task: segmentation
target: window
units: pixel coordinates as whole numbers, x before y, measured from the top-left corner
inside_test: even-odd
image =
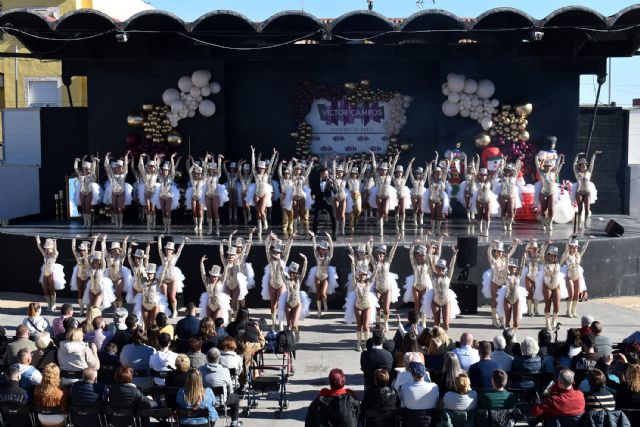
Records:
[[[50,78],[46,77],[26,77],[27,108],[54,107],[62,106],[60,83],[60,79],[55,77]]]

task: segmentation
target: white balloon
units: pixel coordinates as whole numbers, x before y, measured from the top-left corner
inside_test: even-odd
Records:
[[[196,113],[195,110],[189,110],[188,114],[186,115],[191,118],[195,116]]]
[[[201,92],[201,91],[199,87],[193,87],[190,91],[190,95],[192,98],[196,98],[196,97],[200,96]]]
[[[213,101],[209,100],[203,100],[198,107],[199,113],[205,117],[210,117],[214,115],[216,111],[216,107]]]
[[[494,84],[491,80],[485,79],[478,81],[477,93],[479,97],[484,98],[491,98],[495,92],[495,86]]]
[[[177,113],[181,111],[183,106],[183,103],[180,101],[176,101],[172,103],[171,104],[171,110],[173,113]]]
[[[195,99],[198,103],[202,101],[203,100],[203,96],[201,95],[197,97],[195,98],[197,99]]]
[[[180,95],[179,91],[173,88],[169,88],[164,91],[162,95],[162,99],[165,105],[170,106],[173,102],[181,100],[180,99]]]
[[[481,125],[484,130],[489,130],[493,125],[493,123],[490,117],[484,117],[481,121]]]
[[[460,100],[460,94],[456,92],[452,92],[454,93],[450,93],[448,97],[448,100],[453,103],[458,103]]]
[[[209,70],[197,70],[192,73],[191,79],[193,83],[196,87],[201,87],[208,86],[210,77],[210,72],[207,71]]]
[[[471,112],[467,109],[466,109],[462,108],[464,109],[460,109],[460,113],[459,113],[461,117],[469,117],[470,113]]]
[[[499,106],[499,100],[497,99],[493,99],[492,98],[491,103],[494,108]]]
[[[192,87],[193,87],[193,83],[190,76],[182,76],[178,81],[178,86],[182,92],[189,92]]]
[[[404,102],[412,103],[411,102],[413,101],[413,97],[409,95],[404,95],[403,98]]]
[[[469,114],[469,117],[472,119],[477,120],[478,116],[477,112],[473,111],[472,110]]]
[[[448,117],[452,117],[456,116],[459,112],[459,108],[458,104],[450,102],[451,101],[447,100],[442,104],[442,111],[444,115]]]
[[[475,94],[478,88],[478,83],[473,79],[466,79],[463,91],[468,94]]]
[[[219,82],[211,82],[209,86],[212,94],[216,95],[217,94],[221,92],[222,88]]]
[[[207,96],[211,95],[211,90],[209,86],[205,86],[200,89],[201,94],[203,97],[207,97]]]
[[[462,101],[461,103],[464,108],[470,109],[471,107],[471,102],[468,100],[464,100],[466,101]]]
[[[406,102],[403,104],[403,108],[406,109],[410,107],[410,103],[409,102]]]
[[[474,106],[478,106],[482,107],[482,105],[480,103],[479,99],[471,99],[471,105]]]
[[[463,90],[465,82],[465,76],[461,74],[450,74],[447,80],[447,85],[450,91],[455,92],[460,92]]]

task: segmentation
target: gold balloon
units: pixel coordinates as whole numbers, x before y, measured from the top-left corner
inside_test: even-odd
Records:
[[[181,146],[183,142],[183,138],[182,137],[177,131],[173,131],[166,136],[166,140],[168,145],[175,148]]]
[[[347,82],[344,84],[344,88],[349,91],[355,91],[357,88],[356,84],[352,82]]]
[[[149,140],[153,138],[153,135],[149,133],[146,133],[145,135],[145,139],[149,139]]]
[[[364,87],[369,87],[370,85],[370,81],[365,79],[360,81],[360,85]]]
[[[390,143],[393,144],[397,143],[398,142],[398,138],[396,137],[390,137],[389,140]]]
[[[533,107],[531,103],[527,103],[525,104],[519,105],[515,107],[515,110],[518,115],[523,116],[525,117],[530,115],[532,111]]]
[[[404,152],[407,152],[411,150],[412,148],[412,144],[406,143],[400,145],[400,150]]]
[[[524,130],[520,135],[520,139],[521,139],[526,142],[527,141],[529,141],[530,137],[530,135],[528,131]]]
[[[143,125],[144,121],[144,117],[140,114],[131,114],[127,116],[127,123],[129,126],[136,127],[140,127]]]
[[[488,146],[491,141],[491,137],[486,132],[482,132],[475,136],[475,144],[477,148],[483,148],[487,146]]]
[[[147,113],[153,111],[155,105],[146,103],[142,105],[142,110]]]

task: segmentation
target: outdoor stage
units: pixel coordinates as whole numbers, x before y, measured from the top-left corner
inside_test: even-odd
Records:
[[[594,236],[582,261],[590,297],[633,295],[637,292],[636,284],[640,282],[640,221],[634,218],[618,215],[594,215],[580,235],[581,243],[589,236]],[[37,281],[42,258],[35,244],[34,236],[58,238],[59,262],[64,265],[67,280],[69,280],[75,261],[71,252],[71,239],[80,234],[82,240],[88,239],[88,230],[81,228],[79,220],[37,222],[9,225],[0,229],[0,269],[5,277],[1,290],[40,294],[40,286]],[[477,226],[469,226],[466,221],[454,219],[442,225],[448,235],[444,238],[443,257],[449,260],[451,253],[448,246],[456,244],[458,237],[478,236],[478,248],[477,266],[470,269],[469,281],[480,285],[482,272],[487,268],[486,249],[489,242],[498,239],[504,242],[514,239],[527,240],[533,238],[543,241],[550,239],[563,251],[566,239],[573,233],[573,224],[555,224],[552,232],[543,232],[540,223],[526,222],[515,223],[512,233],[503,232],[501,220],[493,220],[490,237],[479,236]],[[200,280],[199,261],[202,255],[207,255],[210,263],[219,262],[218,244],[236,227],[226,225],[221,227],[221,236],[194,235],[192,225],[173,226],[173,240],[179,244],[184,236],[191,239],[185,247],[178,265],[187,277],[183,302],[197,301],[204,287]],[[341,287],[337,293],[328,297],[332,308],[340,308],[344,302],[345,285],[350,266],[347,254],[347,241],[355,245],[366,242],[372,235],[374,244],[384,243],[391,246],[396,238],[394,222],[391,217],[383,237],[378,236],[376,226],[372,224],[360,227],[354,234],[347,231],[347,235],[336,240],[333,264],[337,268]],[[268,235],[264,232],[261,239],[256,232],[249,261],[253,265],[256,275],[256,288],[251,290],[247,298],[247,307],[266,307],[268,303],[259,298],[262,270],[267,261],[264,246]],[[108,234],[108,242],[121,241],[128,234],[131,241],[144,244],[155,239],[162,231],[162,227],[152,232],[147,231],[144,226],[134,223],[121,230],[115,230],[107,224],[99,224],[92,228],[92,233]],[[427,236],[427,228],[421,233],[409,225],[403,236],[392,265],[392,271],[400,275],[399,284],[403,287],[406,276],[412,274],[408,255],[409,247],[416,238]],[[298,253],[305,253],[313,267],[311,243],[308,235],[296,238],[289,261],[299,260]],[[623,237],[608,237],[603,228],[613,218],[625,228]],[[239,226],[237,235],[244,238],[252,227]],[[151,251],[151,262],[159,262],[158,251],[154,246]],[[74,297],[68,288],[61,292],[61,296]],[[281,237],[280,227],[276,226],[272,228]],[[480,295],[478,286],[479,303],[486,303]],[[320,238],[326,228],[320,228]],[[522,246],[515,256],[522,253]],[[460,270],[456,269],[454,280]]]

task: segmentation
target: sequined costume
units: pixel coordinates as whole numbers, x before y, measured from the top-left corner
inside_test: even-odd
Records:
[[[312,267],[307,278],[306,283],[310,293],[317,293],[316,280],[321,281],[328,280],[327,294],[329,295],[333,294],[338,287],[338,275],[335,267],[330,265],[333,255],[334,248],[332,239],[328,236],[328,245],[326,255],[322,256],[320,255],[315,235],[312,238],[314,255],[316,262],[316,266]]]
[[[444,277],[434,273],[431,278],[431,281],[433,288],[428,290],[423,297],[420,311],[428,318],[433,318],[432,303],[433,302],[440,307],[443,307],[449,304],[449,315],[450,319],[454,319],[460,312],[456,295],[450,288],[450,284],[453,274],[455,266],[456,255],[454,255],[450,261],[448,271],[446,271]]]

